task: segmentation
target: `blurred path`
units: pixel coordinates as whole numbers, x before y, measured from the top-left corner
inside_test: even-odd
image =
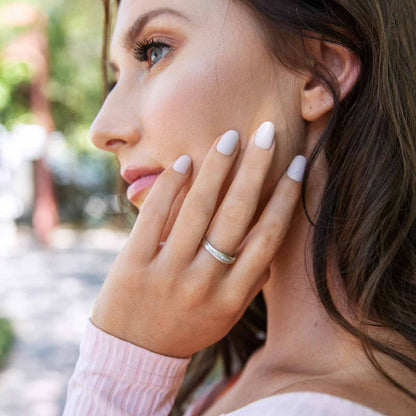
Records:
[[[53,235],[50,249],[40,246],[32,237],[29,230],[19,226],[18,247],[12,255],[0,259],[0,315],[9,318],[12,322],[17,338],[14,348],[0,373],[0,416],[57,416],[62,414],[66,396],[67,383],[74,369],[79,353],[79,342],[92,309],[94,301],[110,267],[128,234],[123,232],[106,229],[75,231],[62,227],[57,228]]]

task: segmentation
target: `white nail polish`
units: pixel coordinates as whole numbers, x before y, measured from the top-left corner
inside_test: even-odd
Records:
[[[221,153],[227,156],[228,156],[232,155],[235,149],[238,142],[239,136],[238,132],[234,130],[230,130],[226,132],[225,132],[217,144],[217,150]]]
[[[190,156],[186,155],[181,155],[176,161],[173,166],[173,169],[178,172],[182,174],[185,174],[189,168],[191,164],[191,160]]]
[[[292,161],[288,168],[287,168],[286,172],[289,177],[298,182],[302,181],[305,168],[306,164],[306,158],[302,155],[297,155]]]
[[[255,138],[255,144],[259,147],[263,149],[268,150],[271,148],[274,138],[275,132],[275,128],[274,124],[270,121],[265,121],[267,122],[262,123],[258,129]]]

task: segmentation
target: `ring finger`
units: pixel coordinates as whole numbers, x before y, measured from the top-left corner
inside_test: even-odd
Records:
[[[247,229],[256,211],[263,184],[272,161],[276,145],[274,124],[266,120],[252,135],[246,149],[239,169],[230,187],[212,221],[206,236],[207,240],[218,250],[229,255],[233,254],[243,239]],[[221,263],[202,247],[194,260],[199,261],[214,263],[221,267]]]

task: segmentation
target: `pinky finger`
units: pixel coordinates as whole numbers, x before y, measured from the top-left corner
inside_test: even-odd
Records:
[[[172,204],[185,182],[191,169],[190,168],[192,162],[190,156],[186,155],[182,155],[170,166],[162,172],[151,189],[140,210],[140,213],[133,227],[128,240],[140,261],[147,263],[151,261],[155,255],[160,249],[160,239],[171,209]]]
[[[246,294],[251,293],[259,285],[259,277],[269,266],[284,240],[287,233],[291,225],[294,213],[298,204],[301,191],[303,173],[306,163],[306,159],[303,155],[298,155],[281,178],[273,194],[261,215],[258,221],[248,234],[240,250],[240,255],[235,264],[230,274],[230,281],[231,287],[238,287]]]

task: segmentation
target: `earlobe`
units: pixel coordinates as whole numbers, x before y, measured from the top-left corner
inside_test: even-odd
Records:
[[[340,95],[339,99],[341,102],[352,89],[358,78],[360,71],[360,59],[348,49],[338,44],[331,43],[324,41],[313,39],[308,39],[305,43],[309,48],[311,54],[330,70],[333,72],[338,81],[340,89]],[[302,117],[308,121],[314,121],[320,118],[332,109],[334,105],[332,96],[325,88],[323,84],[314,78],[310,73],[310,77],[306,79],[301,90],[301,105]]]

